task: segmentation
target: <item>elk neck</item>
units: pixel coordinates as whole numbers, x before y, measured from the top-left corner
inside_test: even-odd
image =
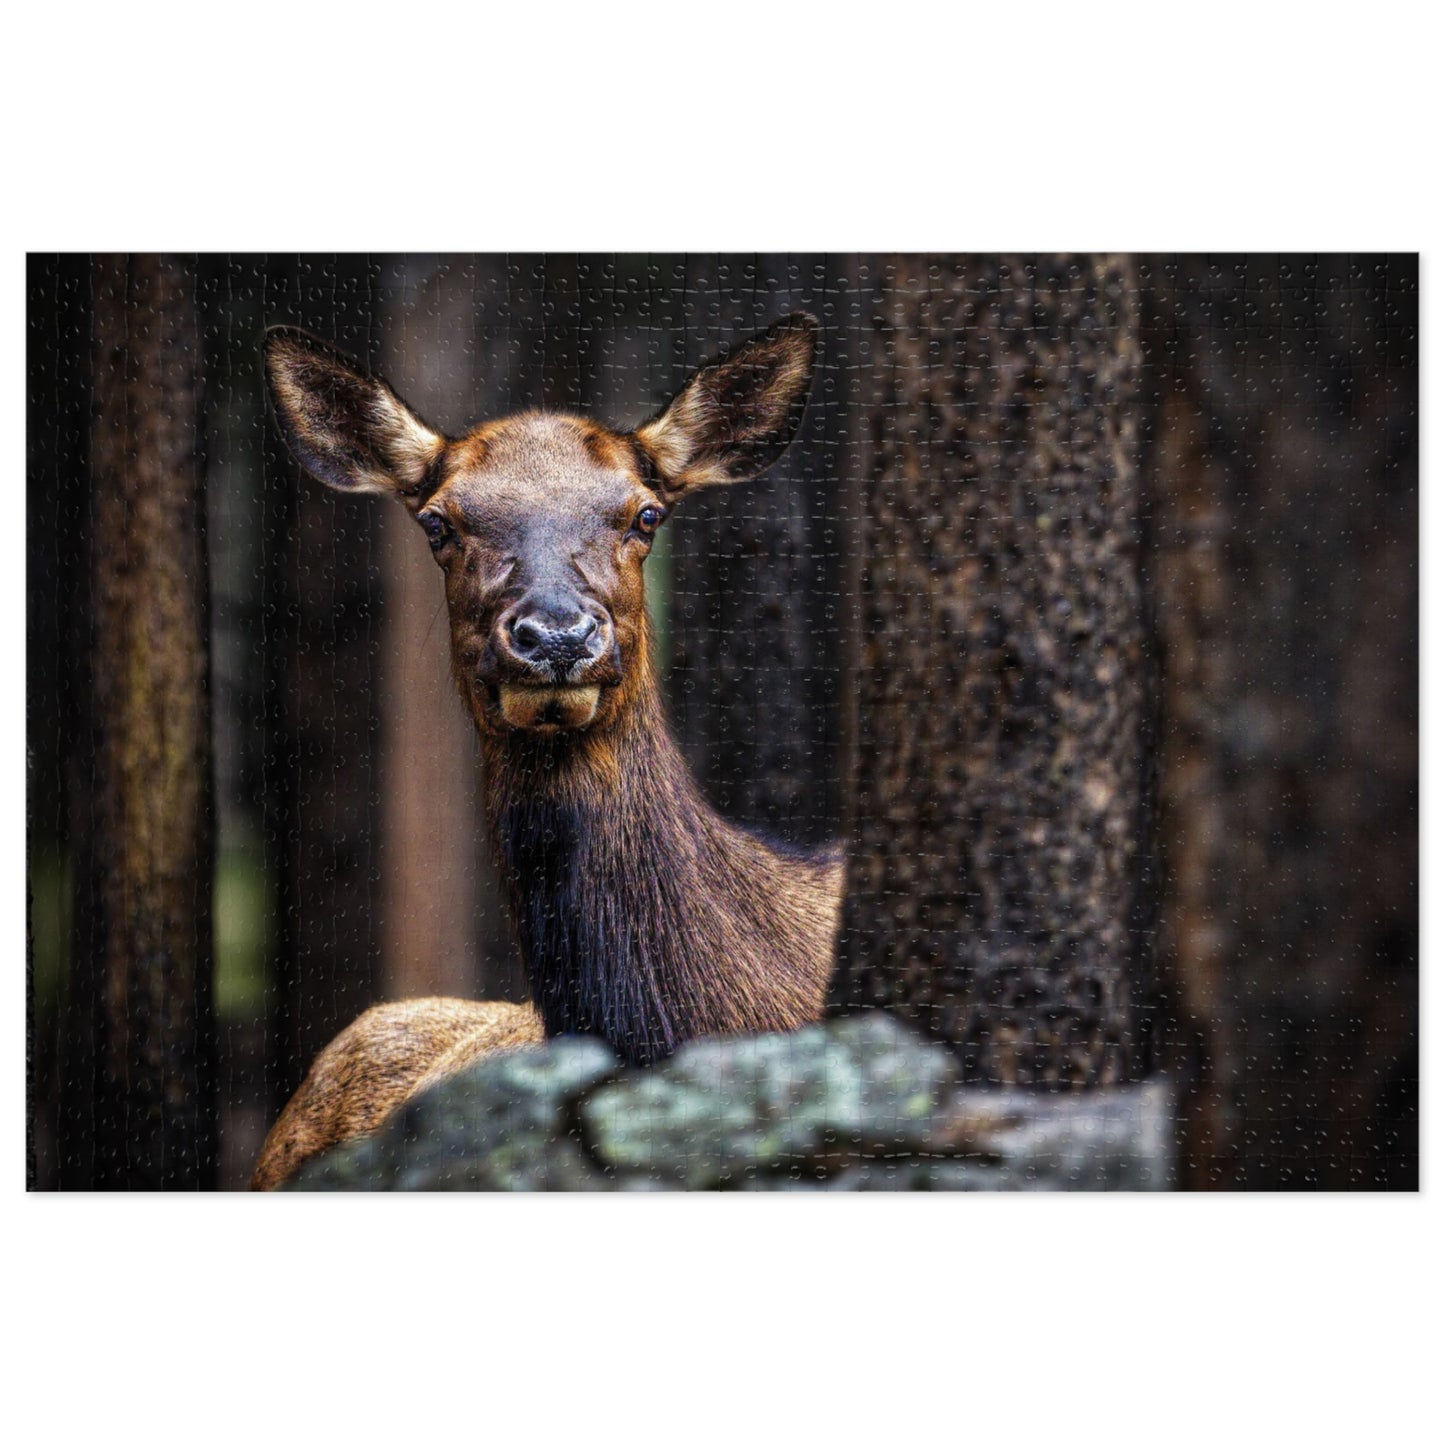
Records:
[[[627,682],[624,704],[607,728],[542,737],[522,732],[481,738],[494,856],[510,896],[534,1000],[549,1035],[571,1032],[601,1035],[630,1063],[652,1063],[695,1034],[793,1028],[819,1015],[829,970],[842,870],[838,857],[780,849],[725,821],[703,798],[668,728],[646,645]]]

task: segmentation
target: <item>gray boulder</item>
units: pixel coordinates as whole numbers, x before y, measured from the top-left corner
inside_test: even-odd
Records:
[[[968,1190],[1159,1189],[1172,1183],[1170,1091],[1163,1082],[1075,1095],[961,1088],[958,1064],[950,1050],[919,1038],[889,1014],[871,1013],[837,1019],[790,1034],[696,1040],[653,1069],[627,1069],[596,1039],[569,1037],[484,1061],[411,1102],[376,1133],[311,1162],[292,1187],[304,1189],[643,1190],[667,1189]]]

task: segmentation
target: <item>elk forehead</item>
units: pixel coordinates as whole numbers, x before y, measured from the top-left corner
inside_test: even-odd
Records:
[[[441,484],[432,495],[431,504],[456,511],[462,524],[483,531],[513,520],[550,517],[615,526],[619,516],[643,497],[656,495],[644,486],[640,454],[627,440],[583,418],[563,414],[533,412],[482,425],[448,448]]]

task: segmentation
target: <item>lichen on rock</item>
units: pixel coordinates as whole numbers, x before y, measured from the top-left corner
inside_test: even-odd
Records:
[[[1072,1095],[962,1088],[959,1061],[949,1048],[923,1040],[889,1014],[868,1012],[791,1033],[695,1040],[652,1069],[625,1069],[600,1040],[572,1036],[484,1061],[413,1100],[374,1135],[335,1150],[306,1168],[293,1186],[301,1189],[628,1190],[689,1189],[959,1190],[1165,1187],[1170,1175],[1167,1088],[1155,1084]]]

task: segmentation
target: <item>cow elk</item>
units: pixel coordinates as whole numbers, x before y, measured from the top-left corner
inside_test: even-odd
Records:
[[[251,1183],[258,1189],[280,1185],[312,1154],[374,1128],[408,1097],[484,1055],[568,1032],[600,1035],[628,1062],[649,1064],[695,1035],[790,1030],[820,1016],[833,958],[842,887],[841,854],[777,847],[721,818],[702,797],[667,727],[653,664],[643,569],[659,528],[689,491],[755,478],[781,455],[798,428],[808,396],[818,323],[796,312],[696,372],[664,411],[632,432],[617,432],[578,416],[543,409],[505,417],[450,440],[424,422],[386,385],[316,338],[292,328],[272,328],[266,339],[266,373],[279,426],[293,455],[316,479],[339,491],[390,494],[414,516],[442,572],[450,621],[452,674],[480,737],[490,838],[519,936],[534,1006],[430,998],[385,1004],[369,1010],[323,1050],[266,1140]],[[469,780],[437,758],[437,788],[467,788]]]

